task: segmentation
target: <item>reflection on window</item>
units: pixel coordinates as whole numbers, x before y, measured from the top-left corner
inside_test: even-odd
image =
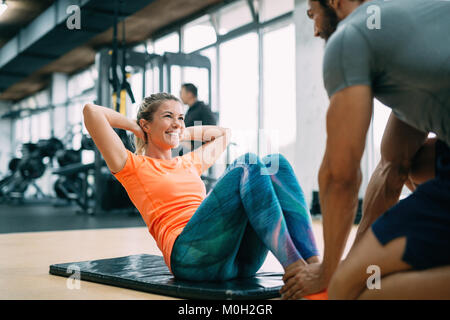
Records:
[[[250,152],[257,153],[258,115],[258,58],[258,39],[256,33],[250,33],[245,35],[223,43],[220,48],[221,61],[220,66],[220,122],[222,126],[232,129],[232,142],[238,143],[236,147],[232,147],[231,160],[246,152]]]
[[[295,49],[295,26],[293,24],[264,34],[263,43],[263,54],[264,58],[263,73],[264,128],[265,138],[261,142],[261,156],[272,153],[282,153],[289,161],[294,162],[296,131],[295,85]]]
[[[294,10],[294,0],[260,0],[260,21],[262,22],[267,21],[292,11]]]
[[[215,19],[218,25],[218,32],[221,36],[237,28],[252,22],[253,20],[250,9],[248,5],[247,1],[242,0],[231,4],[223,8],[217,13],[215,15]]]
[[[172,33],[168,35],[158,39],[154,42],[154,51],[155,53],[161,55],[165,53],[163,52],[179,52],[179,37],[178,33]]]
[[[216,42],[216,33],[208,15],[191,23],[186,25],[183,29],[183,52],[189,53],[206,46],[212,44]]]

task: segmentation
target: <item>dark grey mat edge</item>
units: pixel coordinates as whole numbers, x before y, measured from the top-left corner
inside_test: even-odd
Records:
[[[224,290],[208,289],[202,288],[202,290],[195,289],[174,285],[164,285],[156,283],[145,283],[138,281],[105,274],[87,272],[80,268],[80,280],[103,284],[123,288],[161,295],[184,299],[207,300],[256,300],[271,299],[280,297],[279,291],[281,286],[266,288],[263,290],[259,289],[241,290]],[[90,261],[76,262],[50,265],[49,274],[68,278],[74,274],[68,270],[69,266],[76,266]],[[282,273],[257,273],[257,277],[277,277],[281,278]],[[118,258],[95,260],[96,261],[120,259]]]

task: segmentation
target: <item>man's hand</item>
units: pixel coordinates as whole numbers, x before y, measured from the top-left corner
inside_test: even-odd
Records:
[[[322,273],[321,263],[305,264],[304,260],[299,260],[286,268],[283,280],[285,284],[280,291],[283,300],[290,300],[299,299],[305,296],[325,290],[327,286],[326,280]]]

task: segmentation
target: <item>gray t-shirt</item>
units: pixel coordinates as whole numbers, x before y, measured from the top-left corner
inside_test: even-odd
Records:
[[[327,43],[324,59],[323,74],[325,87],[330,97],[338,91],[353,85],[371,85],[375,97],[391,109],[399,119],[424,132],[433,132],[450,147],[450,0],[394,0],[388,1],[374,0],[361,5],[339,24],[338,28]],[[374,19],[378,11],[379,20]]]

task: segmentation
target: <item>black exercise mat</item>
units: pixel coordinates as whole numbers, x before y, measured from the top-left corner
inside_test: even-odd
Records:
[[[227,299],[266,299],[280,297],[279,291],[283,283],[281,273],[274,273],[266,272],[257,274],[251,278],[239,279],[223,282],[196,282],[175,279],[164,262],[163,257],[144,254],[116,258],[50,265],[50,274],[66,277],[72,276],[75,270],[80,271],[80,279],[83,280],[163,295],[171,296],[186,299],[216,299],[220,300]]]

